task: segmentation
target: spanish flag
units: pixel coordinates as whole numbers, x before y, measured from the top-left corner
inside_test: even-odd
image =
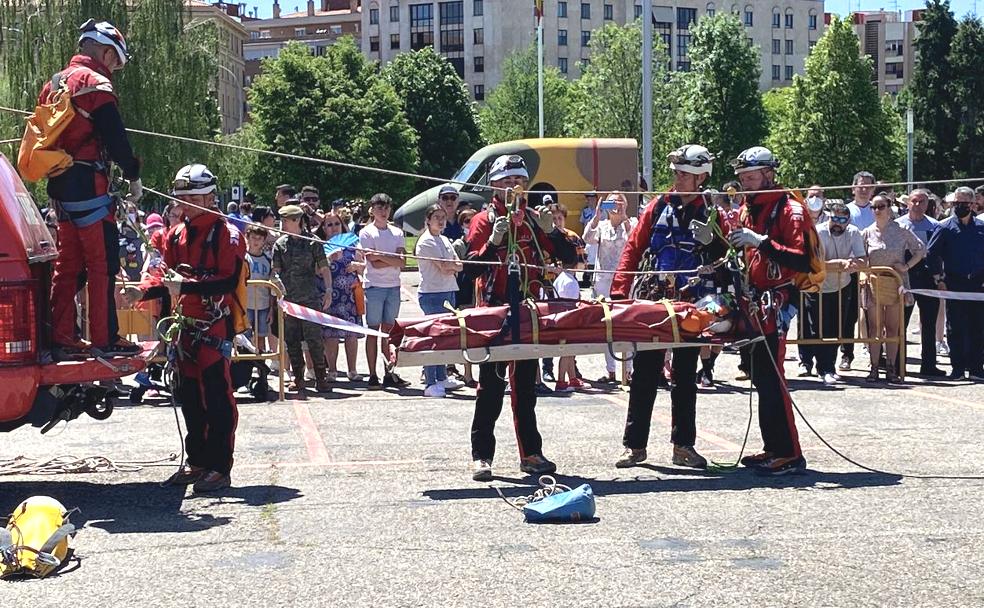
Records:
[[[542,19],[544,14],[543,5],[543,0],[534,0],[534,14],[537,26],[539,25]]]

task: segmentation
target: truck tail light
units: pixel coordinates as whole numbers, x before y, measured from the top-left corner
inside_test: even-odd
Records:
[[[31,364],[37,361],[38,349],[34,285],[29,282],[19,282],[15,283],[0,283],[0,366]]]

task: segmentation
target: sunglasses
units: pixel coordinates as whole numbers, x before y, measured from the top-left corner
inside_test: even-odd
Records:
[[[830,216],[831,221],[837,224],[842,224],[842,225],[850,223],[850,217],[840,216]]]
[[[341,226],[341,222],[326,222],[325,221],[324,226],[329,227]]]

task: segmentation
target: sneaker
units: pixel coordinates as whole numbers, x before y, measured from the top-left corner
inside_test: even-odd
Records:
[[[680,446],[674,445],[673,449],[672,460],[674,465],[700,469],[707,469],[707,460],[702,456],[691,446]]]
[[[602,376],[595,381],[596,384],[616,384],[616,376],[615,372],[611,372],[603,376]]]
[[[91,354],[96,357],[120,357],[133,356],[141,353],[144,349],[139,345],[122,338],[109,345],[100,347],[93,346],[90,350]]]
[[[465,386],[465,383],[457,379],[449,377],[443,381],[442,385],[445,390],[456,390],[461,388]]]
[[[575,392],[575,388],[568,383],[560,381],[556,383],[555,387],[554,392],[567,394]]]
[[[647,452],[645,448],[635,449],[626,447],[621,455],[615,464],[615,468],[629,468],[647,460]]]
[[[492,470],[492,462],[489,460],[480,460],[473,460],[473,468],[472,479],[475,481],[481,481],[483,482],[492,481],[493,477]]]
[[[828,373],[823,375],[823,384],[826,386],[836,386],[842,378],[836,374],[832,373]]]
[[[542,382],[538,382],[535,387],[535,394],[538,396],[551,396],[555,392]],[[509,393],[510,388],[507,384],[506,392]]]
[[[553,372],[551,371],[546,371],[546,370],[542,372],[542,381],[556,382],[556,379]]]
[[[955,368],[945,377],[949,380],[963,380],[965,376],[965,371],[960,369]]]
[[[756,467],[773,458],[772,454],[769,452],[761,452],[761,453],[745,456],[740,461],[743,466],[748,467]]]
[[[442,398],[446,396],[446,392],[444,387],[438,383],[426,387],[423,393],[424,397]]]
[[[315,388],[315,392],[323,394],[329,394],[333,392],[333,389],[331,385],[326,379],[322,381],[316,381]]]
[[[848,371],[851,369],[852,359],[845,355],[841,357],[841,359],[838,368],[841,371]]]
[[[337,371],[327,371],[326,373],[326,377],[327,381],[332,382],[338,381],[337,380],[338,376]]]
[[[806,461],[804,457],[800,456],[796,457],[773,457],[754,468],[757,474],[771,476],[778,476],[787,474],[802,473],[806,468]]]
[[[376,375],[370,375],[367,382],[367,385],[370,390],[377,390],[381,388],[381,385],[379,379]]]
[[[930,368],[921,368],[918,375],[926,377],[931,377],[944,378],[947,374],[946,372],[936,367],[932,367]]]
[[[349,381],[352,382],[360,382],[362,381],[362,377],[359,373],[353,372],[348,372],[346,375]]]
[[[704,388],[709,388],[713,387],[713,380],[704,373],[702,371],[699,375],[700,381],[700,386]]]
[[[936,343],[937,355],[942,356],[950,356],[950,350],[947,341],[943,340]]]
[[[385,388],[405,388],[409,386],[408,382],[404,380],[394,372],[389,372],[384,375],[382,386]]]
[[[162,485],[173,486],[189,485],[198,482],[206,473],[205,469],[184,464],[181,468],[167,479]]]
[[[798,365],[798,369],[797,376],[800,377],[808,377],[812,375],[812,367],[807,365],[801,361]]]
[[[977,382],[984,382],[984,372],[978,371],[970,372],[968,376],[970,380]]]
[[[52,356],[55,361],[68,361],[88,358],[91,345],[87,342],[83,340],[76,340],[75,342],[64,344],[55,344],[52,348]]]
[[[214,471],[208,471],[201,479],[194,483],[193,489],[195,493],[203,493],[212,492],[231,487],[231,477]]]
[[[557,468],[555,464],[541,455],[533,455],[521,459],[520,466],[520,470],[525,473],[533,475],[537,475],[554,473]]]
[[[587,386],[582,380],[578,378],[574,378],[569,382],[569,386],[576,390],[581,390],[586,388]]]

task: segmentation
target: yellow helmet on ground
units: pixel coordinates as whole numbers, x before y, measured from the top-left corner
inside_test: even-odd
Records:
[[[14,510],[5,529],[0,530],[0,578],[22,574],[43,578],[61,567],[69,553],[69,537],[75,533],[75,527],[67,520],[74,510],[69,511],[56,499],[45,496],[35,496],[25,500]]]

